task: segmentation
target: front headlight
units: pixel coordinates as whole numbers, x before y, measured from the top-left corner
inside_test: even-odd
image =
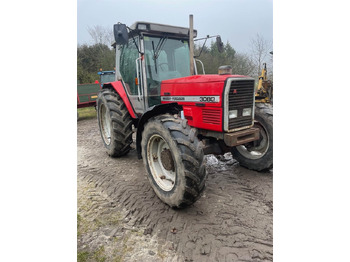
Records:
[[[252,113],[252,108],[244,108],[242,114],[242,116],[250,116]]]
[[[234,118],[236,118],[238,113],[238,110],[230,110],[229,113],[229,119]]]

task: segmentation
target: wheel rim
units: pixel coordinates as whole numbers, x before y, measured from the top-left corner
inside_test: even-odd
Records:
[[[107,112],[107,110],[104,104],[103,103],[100,107],[99,118],[101,130],[102,137],[106,145],[110,145],[111,141],[111,125],[110,118]]]
[[[166,141],[158,134],[153,134],[149,140],[147,146],[147,156],[150,169],[153,178],[156,183],[162,190],[167,191],[171,191],[175,184],[176,174],[174,161],[169,147]]]
[[[268,151],[269,145],[270,143],[268,134],[264,126],[259,123],[260,122],[255,122],[255,123],[254,127],[259,128],[260,132],[259,131],[260,136],[259,140],[235,147],[240,154],[249,159],[259,159],[263,157],[266,153]]]

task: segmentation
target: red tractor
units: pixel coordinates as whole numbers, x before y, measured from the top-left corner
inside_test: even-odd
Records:
[[[152,187],[159,198],[172,207],[183,207],[193,204],[200,196],[205,187],[206,171],[204,160],[204,154],[223,154],[227,152],[240,153],[234,148],[240,146],[241,150],[249,152],[249,148],[258,146],[263,143],[266,151],[259,159],[254,153],[252,158],[240,155],[247,159],[245,166],[257,170],[272,168],[272,143],[266,143],[260,134],[262,129],[254,126],[255,96],[255,80],[250,77],[225,73],[216,75],[197,75],[193,55],[193,38],[197,36],[190,19],[190,28],[179,27],[145,22],[136,22],[130,27],[120,23],[114,25],[116,57],[116,81],[104,84],[98,96],[97,102],[98,122],[102,139],[110,157],[120,157],[126,155],[131,149],[133,130],[136,130],[136,148],[139,159],[143,159],[148,178]],[[270,159],[265,159],[267,154]]]

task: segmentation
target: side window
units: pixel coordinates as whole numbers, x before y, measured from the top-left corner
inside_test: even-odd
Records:
[[[124,82],[126,86],[127,91],[132,95],[137,95],[138,93],[137,87],[135,81],[136,75],[137,77],[136,65],[135,61],[139,56],[137,49],[132,39],[126,45],[122,46],[120,61],[120,72],[122,76]],[[138,41],[138,38],[134,40]]]

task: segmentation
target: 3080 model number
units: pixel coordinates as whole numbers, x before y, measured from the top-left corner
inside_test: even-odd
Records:
[[[161,101],[167,101],[186,102],[194,102],[211,103],[219,103],[220,101],[220,96],[161,96]]]
[[[215,97],[200,97],[200,102],[213,102],[211,103],[216,102],[215,99]]]

